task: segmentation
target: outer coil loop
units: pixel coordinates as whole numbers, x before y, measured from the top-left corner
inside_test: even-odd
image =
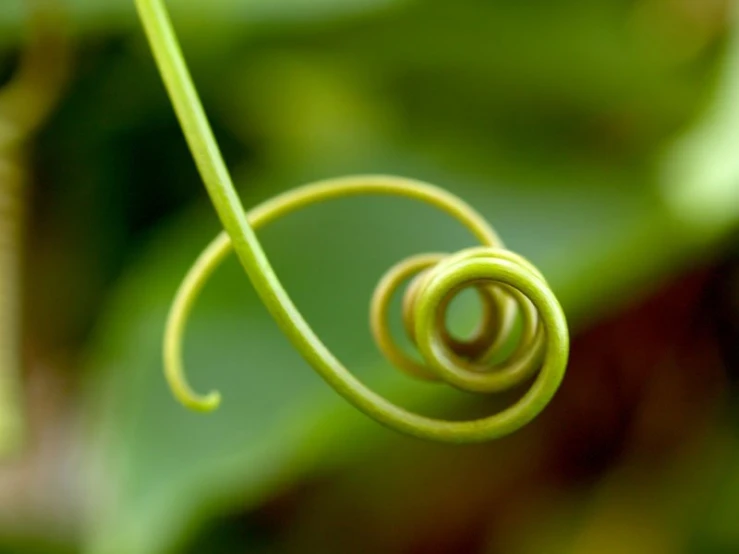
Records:
[[[523,258],[503,248],[498,237],[477,213],[457,198],[433,186],[403,178],[380,176],[358,176],[324,181],[299,188],[272,199],[249,212],[248,220],[255,229],[302,207],[334,198],[364,194],[405,196],[428,203],[455,217],[485,244],[450,255],[436,253],[414,256],[402,261],[388,271],[377,286],[371,302],[370,324],[378,346],[391,363],[410,374],[423,379],[444,381],[462,390],[474,392],[497,392],[516,386],[539,372],[538,378],[518,403],[499,414],[471,422],[453,422],[437,420],[413,414],[382,399],[355,379],[327,351],[331,374],[308,352],[300,350],[334,388],[356,406],[390,427],[422,437],[455,442],[479,441],[509,433],[533,418],[546,404],[559,386],[567,361],[568,337],[564,315],[540,272]],[[231,250],[232,244],[229,236],[222,232],[201,255],[181,285],[170,313],[165,338],[165,369],[174,394],[186,405],[196,410],[209,411],[219,404],[218,392],[203,397],[193,393],[184,379],[181,356],[181,347],[186,320],[199,292],[217,266]],[[445,328],[445,312],[454,295],[466,287],[476,287],[483,305],[482,322],[474,337],[468,340],[455,339]],[[406,330],[417,347],[423,361],[419,362],[401,350],[392,339],[387,322],[390,300],[401,284],[410,279],[403,302],[403,317]],[[523,325],[518,343],[503,361],[495,361],[510,345],[515,322],[520,313]]]

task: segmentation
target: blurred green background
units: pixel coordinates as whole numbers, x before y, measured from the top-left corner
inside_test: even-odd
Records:
[[[23,255],[23,386],[29,429],[26,450],[0,467],[0,552],[111,554],[267,553],[510,554],[731,553],[739,551],[739,419],[736,412],[739,350],[739,10],[731,0],[209,0],[169,0],[186,57],[246,207],[315,178],[370,172],[393,173],[429,180],[461,196],[487,216],[509,246],[540,266],[567,311],[574,339],[569,371],[552,405],[522,432],[491,444],[460,447],[424,443],[386,430],[342,402],[305,364],[278,331],[233,259],[218,273],[195,310],[184,352],[196,389],[224,391],[223,408],[209,417],[190,413],[173,401],[162,376],[160,345],[168,303],[195,255],[219,229],[141,32],[131,0],[61,0],[72,50],[70,78],[55,111],[25,148],[27,214]],[[450,418],[494,412],[505,399],[476,397],[412,381],[384,363],[371,341],[367,324],[370,293],[383,272],[406,254],[457,250],[472,243],[469,236],[442,215],[407,201],[359,198],[313,208],[266,228],[259,236],[292,297],[330,348],[368,384],[405,406]],[[27,7],[22,0],[0,3],[0,75],[9,80],[24,44]],[[461,301],[452,314],[457,331],[469,329],[478,314],[475,301]]]

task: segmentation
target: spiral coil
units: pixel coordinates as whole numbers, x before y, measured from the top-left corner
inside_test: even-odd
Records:
[[[199,294],[216,267],[234,250],[257,292],[282,331],[310,365],[347,401],[385,426],[422,438],[450,442],[479,442],[511,433],[534,418],[548,403],[560,385],[567,364],[569,339],[566,321],[560,305],[540,272],[526,260],[505,248],[495,232],[479,214],[460,199],[432,185],[400,177],[378,176],[346,177],[313,183],[277,196],[246,213],[237,196],[180,51],[169,17],[161,0],[135,0],[164,81],[209,195],[225,229],[200,255],[179,287],[168,316],[164,344],[164,371],[176,399],[193,410],[208,411],[217,408],[221,397],[216,391],[203,396],[193,393],[183,373],[182,347],[186,323]],[[413,376],[429,380],[442,380],[461,390],[484,393],[503,391],[533,378],[531,386],[516,403],[494,415],[471,421],[450,421],[420,416],[388,401],[357,380],[316,336],[281,285],[254,232],[280,217],[307,206],[332,199],[366,194],[400,196],[422,201],[454,217],[480,241],[482,245],[449,255],[435,253],[413,256],[391,268],[378,285],[371,303],[370,324],[379,348],[394,365]],[[455,295],[466,287],[475,287],[483,304],[483,320],[474,337],[468,340],[455,339],[445,326],[445,311]],[[390,301],[395,291],[410,278],[403,302],[403,318],[406,330],[420,353],[422,364],[404,352],[393,340],[387,323]],[[520,313],[523,324],[519,342],[502,362],[497,360],[511,341],[514,324]]]

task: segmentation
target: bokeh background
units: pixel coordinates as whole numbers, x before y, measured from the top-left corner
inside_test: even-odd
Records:
[[[2,211],[4,223],[24,212],[23,234],[3,233],[4,264],[21,255],[21,293],[4,292],[2,337],[20,337],[18,370],[20,388],[4,392],[25,416],[25,442],[0,468],[0,551],[15,554],[363,553],[412,554],[739,553],[739,422],[736,393],[739,365],[739,10],[732,0],[190,0],[168,1],[186,57],[246,207],[310,180],[352,173],[395,173],[431,181],[463,197],[488,217],[508,245],[540,266],[566,309],[574,338],[569,370],[555,400],[532,425],[495,443],[461,447],[426,443],[389,432],[343,403],[288,346],[233,259],[218,272],[195,310],[184,351],[197,390],[222,389],[224,406],[211,416],[188,413],[172,399],[162,375],[160,345],[167,306],[191,261],[219,228],[164,91],[130,0],[36,0],[34,11],[54,10],[54,25],[34,23],[24,0],[0,1],[0,78],[9,83],[33,43],[44,68],[0,124],[11,131],[19,111],[45,94],[56,102],[36,131],[2,143],[3,193],[17,199],[19,208]],[[387,268],[409,253],[458,250],[472,241],[455,223],[423,206],[400,200],[359,198],[309,209],[259,232],[278,274],[319,335],[357,375],[389,398],[430,415],[457,417],[490,413],[510,399],[472,396],[409,380],[382,360],[368,335],[368,302],[374,285]],[[459,334],[469,331],[479,313],[473,297],[455,303],[450,323]]]

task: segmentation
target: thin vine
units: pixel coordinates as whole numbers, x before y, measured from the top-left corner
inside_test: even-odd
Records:
[[[170,310],[164,340],[164,371],[175,397],[188,408],[208,412],[220,405],[219,392],[200,395],[191,390],[183,373],[182,347],[186,322],[202,288],[225,256],[234,251],[258,294],[284,334],[321,377],[355,407],[390,428],[422,438],[450,442],[479,442],[509,434],[533,419],[547,405],[559,387],[567,365],[569,342],[567,324],[559,303],[539,271],[519,255],[505,249],[495,232],[473,208],[440,188],[414,180],[388,176],[354,176],[323,181],[298,188],[267,201],[247,213],[240,202],[184,60],[163,0],[135,0],[151,48],[196,164],[224,230],[200,255],[180,286]],[[446,381],[459,389],[477,392],[504,391],[536,375],[532,385],[515,404],[496,414],[472,421],[448,421],[418,415],[392,403],[358,381],[314,333],[282,287],[254,231],[293,211],[331,199],[365,194],[402,196],[422,201],[453,216],[483,244],[455,254],[425,254],[400,262],[383,277],[373,296],[370,319],[372,331],[381,350],[401,369],[420,378]],[[483,322],[472,340],[457,340],[445,328],[445,309],[455,294],[467,287],[475,287],[483,303]],[[404,324],[425,362],[420,364],[401,350],[392,339],[386,323],[390,298],[400,285],[413,276],[403,301]],[[490,362],[510,340],[517,314],[523,315],[523,333],[513,353],[501,363]]]

